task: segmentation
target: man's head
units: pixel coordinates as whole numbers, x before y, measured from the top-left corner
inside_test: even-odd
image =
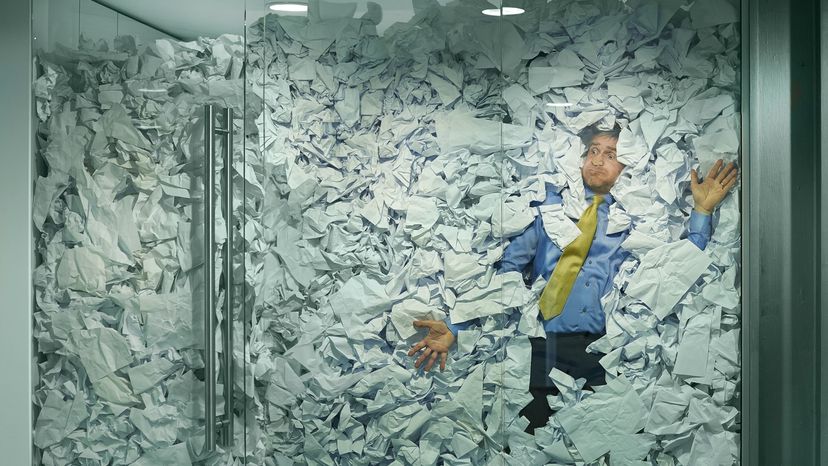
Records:
[[[589,128],[582,137],[588,148],[583,156],[582,177],[585,185],[597,194],[607,194],[615,183],[625,166],[616,159],[616,145],[620,133],[620,129],[617,125],[613,130],[605,131]]]

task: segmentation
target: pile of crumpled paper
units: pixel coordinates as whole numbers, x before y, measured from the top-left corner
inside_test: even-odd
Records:
[[[143,48],[122,37],[112,52],[88,47],[42,58],[34,91],[39,119],[38,146],[45,168],[35,186],[34,224],[39,229],[35,334],[40,354],[35,440],[46,464],[189,464],[203,434],[201,278],[202,106],[211,101],[243,113],[234,158],[236,189],[233,222],[238,259],[236,333],[237,392],[247,395],[236,407],[237,441],[215,464],[246,461],[250,464],[567,464],[658,465],[733,464],[739,460],[739,209],[736,191],[714,213],[712,240],[703,252],[683,239],[693,200],[688,187],[691,166],[705,174],[715,159],[737,160],[740,134],[738,9],[724,0],[637,2],[526,2],[527,14],[505,19],[481,17],[478,2],[438,3],[416,0],[414,18],[376,35],[377,7],[357,19],[348,8],[306,18],[267,16],[247,30],[247,40],[229,35],[185,43],[165,39]],[[608,333],[589,349],[603,354],[608,383],[594,393],[557,369],[550,374],[562,393],[549,401],[557,411],[546,427],[526,435],[527,420],[517,414],[529,401],[530,337],[542,335],[536,300],[545,283],[526,284],[518,272],[497,275],[496,265],[510,239],[542,214],[554,241],[561,240],[586,207],[579,166],[584,147],[578,132],[591,125],[609,128],[622,126],[617,155],[628,166],[615,188],[609,228],[632,231],[623,247],[632,252],[603,301]],[[417,370],[406,351],[421,338],[411,321],[448,316],[456,322],[479,318],[482,324],[461,332],[445,372]],[[563,212],[543,214],[529,204],[544,198],[547,183],[562,188]]]

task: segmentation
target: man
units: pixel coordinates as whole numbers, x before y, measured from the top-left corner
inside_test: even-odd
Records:
[[[575,378],[586,378],[588,387],[604,384],[604,369],[597,363],[601,356],[585,352],[586,347],[605,333],[604,313],[599,299],[611,289],[614,276],[629,253],[620,247],[629,233],[625,231],[607,234],[609,206],[616,201],[609,193],[625,166],[616,159],[616,145],[620,129],[609,131],[592,131],[585,137],[589,146],[583,156],[582,177],[589,206],[577,223],[582,235],[562,250],[549,239],[544,230],[541,216],[537,216],[532,224],[510,242],[500,263],[499,272],[522,271],[531,264],[530,284],[541,275],[547,283],[538,303],[547,338],[532,338],[532,364],[530,389],[535,399],[520,413],[530,420],[529,433],[546,424],[551,411],[546,400],[546,395],[557,392],[547,376],[554,366]],[[691,188],[695,207],[690,217],[688,239],[703,250],[711,235],[711,214],[736,183],[738,171],[732,162],[723,168],[723,160],[718,160],[701,183],[695,170],[691,170]],[[469,327],[474,321],[453,325],[448,318],[444,321],[425,320],[413,322],[415,327],[429,328],[429,334],[410,349],[409,357],[423,350],[414,365],[419,368],[427,359],[425,370],[429,371],[439,357],[441,370],[445,369],[448,351],[455,341],[458,331]],[[562,198],[554,187],[549,187],[543,205],[562,204]]]

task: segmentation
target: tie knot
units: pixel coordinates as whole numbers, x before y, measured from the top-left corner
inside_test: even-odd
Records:
[[[594,197],[593,202],[593,204],[601,204],[603,200],[604,199],[602,195],[597,195],[597,193]]]

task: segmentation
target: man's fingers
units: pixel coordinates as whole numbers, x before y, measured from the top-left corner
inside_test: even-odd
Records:
[[[425,368],[426,371],[430,371],[438,357],[438,353],[437,352],[433,352],[430,357],[428,362]]]
[[[720,171],[716,177],[716,181],[723,183],[725,179],[732,171],[735,167],[735,164],[731,161],[724,169]]]
[[[698,174],[697,173],[695,169],[691,169],[691,185],[694,186],[698,184],[699,184]]]
[[[425,340],[421,340],[421,341],[414,345],[408,353],[408,357],[413,355],[421,349],[426,346],[426,342]]]
[[[727,177],[726,176],[722,182],[722,185],[725,186],[733,182],[737,179],[738,175],[738,171],[732,171]]]
[[[440,358],[441,359],[440,366],[441,371],[444,371],[446,366],[447,356],[447,352],[443,352],[445,353],[441,353]]]
[[[413,323],[414,327],[423,328],[431,328],[434,323],[434,321],[430,320],[414,320]]]
[[[715,180],[716,175],[721,167],[723,163],[723,159],[718,159],[710,169],[705,179],[710,178],[714,178]]]
[[[419,368],[423,361],[431,354],[433,350],[430,348],[426,348],[426,349],[418,359],[415,363],[415,367]]]
[[[737,178],[735,177],[728,182],[724,185],[724,190],[727,191],[728,191],[735,186]]]

